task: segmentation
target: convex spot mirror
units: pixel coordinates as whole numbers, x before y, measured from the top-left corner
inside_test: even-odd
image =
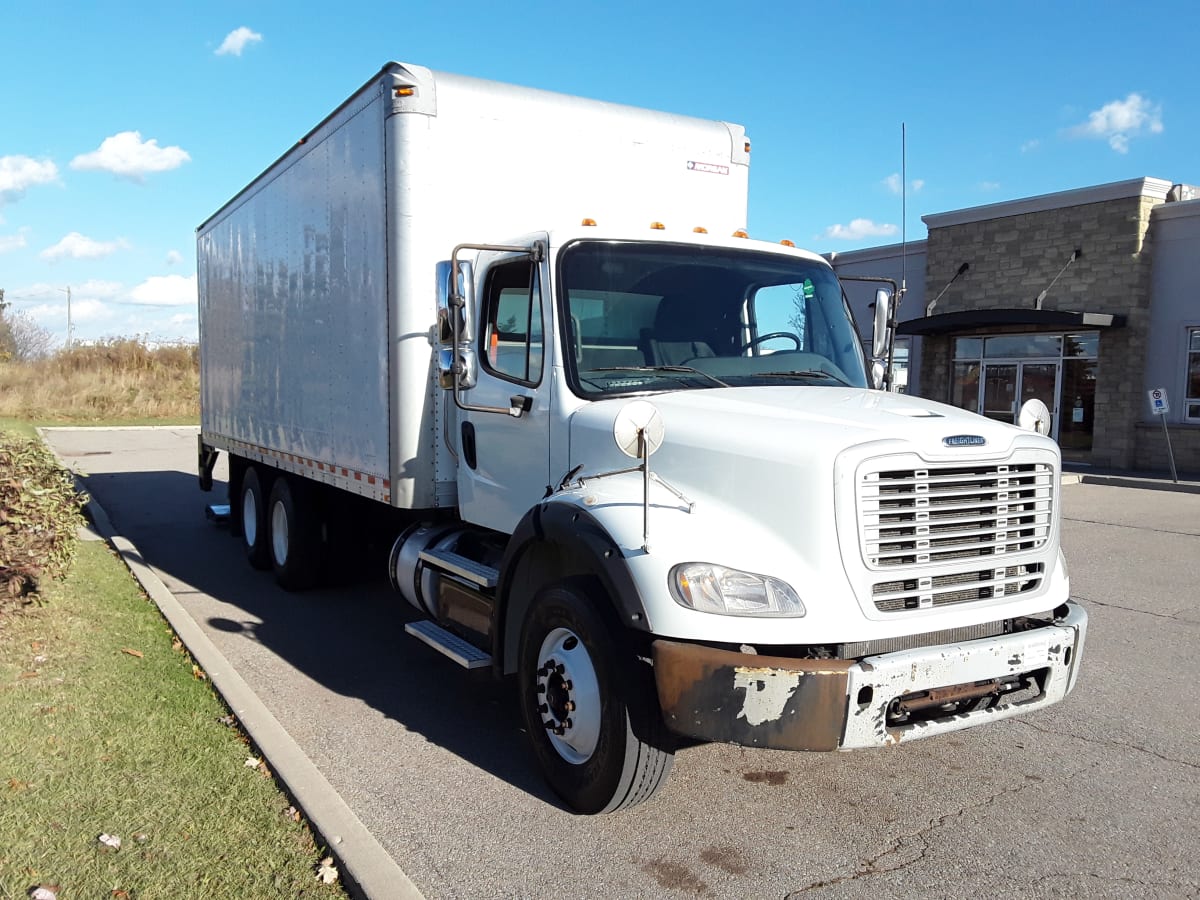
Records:
[[[661,446],[665,435],[665,426],[660,412],[652,403],[642,400],[635,400],[626,404],[616,415],[613,427],[614,439],[621,452],[632,458],[642,458],[642,440],[645,445],[645,455],[649,456]]]
[[[436,271],[436,293],[438,342],[445,345],[453,343],[454,322],[450,299],[454,285],[451,260],[437,262]],[[458,312],[458,331],[459,343],[470,344],[474,338],[474,287],[472,266],[470,262],[465,260],[458,263],[457,284],[457,295],[462,298],[462,304]]]
[[[460,390],[468,390],[475,386],[477,378],[477,358],[473,349],[460,346],[459,348],[443,347],[438,351],[438,375],[440,387],[449,391],[455,387],[455,367],[457,362],[458,370],[458,386]]]
[[[1041,435],[1048,435],[1051,427],[1051,415],[1047,406],[1041,399],[1031,398],[1021,406],[1018,416],[1018,424],[1022,429],[1033,431]]]

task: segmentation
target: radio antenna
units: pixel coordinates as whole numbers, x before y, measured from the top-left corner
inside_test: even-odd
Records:
[[[901,251],[902,267],[900,290],[900,295],[897,299],[897,306],[906,292],[906,226],[907,222],[906,201],[907,180],[906,173],[906,124],[902,121],[902,170],[901,174],[902,192],[902,247]]]

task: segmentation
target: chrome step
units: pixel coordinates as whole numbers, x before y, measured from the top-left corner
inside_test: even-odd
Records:
[[[230,516],[231,508],[229,504],[211,504],[206,507],[205,513],[208,520],[217,523],[222,523],[227,522]]]
[[[423,620],[407,623],[404,628],[407,633],[419,639],[465,668],[474,669],[490,665],[492,659],[490,655],[430,620]]]
[[[460,577],[482,588],[495,588],[498,581],[498,570],[451,551],[436,549],[422,550],[419,554],[420,559],[442,570]]]

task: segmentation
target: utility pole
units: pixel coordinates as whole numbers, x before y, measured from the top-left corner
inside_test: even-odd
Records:
[[[67,294],[67,328],[66,349],[70,350],[72,345],[73,333],[73,326],[71,310],[71,287],[69,286],[64,289],[57,289]]]

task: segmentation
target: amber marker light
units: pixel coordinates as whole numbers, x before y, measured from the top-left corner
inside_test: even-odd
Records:
[[[596,220],[589,218],[584,218],[581,222],[581,226],[590,227],[595,227],[597,224]]]
[[[395,88],[394,95],[398,97],[407,97],[415,95],[415,88],[404,86]]]
[[[693,233],[702,234],[707,234],[708,230],[702,226],[697,226],[693,228]]]
[[[745,230],[740,229],[736,230],[732,233],[732,237],[745,239],[748,238],[748,234]]]
[[[665,225],[659,221],[655,221],[650,224],[650,228],[653,230],[665,230]]]
[[[793,248],[796,246],[794,242],[788,239],[781,239],[780,244],[784,246]]]

